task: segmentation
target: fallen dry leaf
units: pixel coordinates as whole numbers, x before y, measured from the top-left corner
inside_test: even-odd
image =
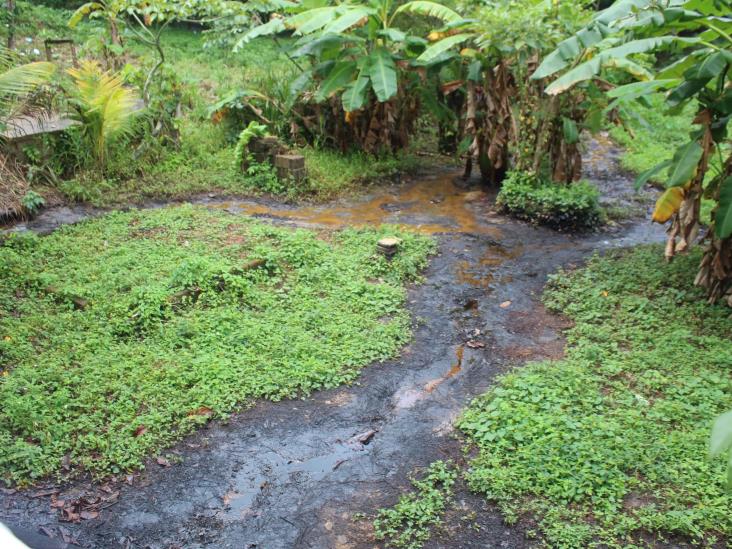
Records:
[[[51,502],[51,507],[54,508],[58,509],[63,508],[66,504],[65,500],[61,499],[55,499],[53,496]]]
[[[210,408],[203,406],[201,406],[201,407],[195,410],[188,413],[188,417],[195,416],[208,416],[206,417],[213,415],[213,410]]]
[[[88,511],[84,510],[86,511],[81,511],[80,515],[81,519],[86,520],[90,520],[95,519],[99,516],[99,512],[95,511]]]
[[[141,426],[138,426],[134,433],[134,437],[138,437],[147,432],[147,427],[143,425],[139,425]]]
[[[476,349],[479,348],[483,348],[485,347],[485,343],[478,341],[471,340],[466,343],[466,345],[470,348]]]
[[[500,306],[501,308],[505,308],[509,307],[512,303],[509,299],[508,301],[501,302]]]
[[[164,467],[169,467],[172,465],[171,464],[168,459],[167,459],[163,457],[157,457],[156,460],[156,462],[160,465]]]

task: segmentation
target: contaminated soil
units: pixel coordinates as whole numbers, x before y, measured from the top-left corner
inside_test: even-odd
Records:
[[[530,360],[559,358],[563,355],[566,320],[543,309],[540,296],[548,275],[560,268],[579,266],[591,253],[663,239],[663,228],[651,225],[647,213],[653,202],[651,193],[635,194],[631,179],[618,170],[618,151],[608,140],[595,140],[587,145],[586,177],[601,189],[605,203],[629,214],[596,233],[565,235],[510,219],[495,210],[495,191],[461,180],[455,172],[439,172],[394,186],[377,189],[367,196],[320,205],[295,206],[266,199],[231,199],[207,195],[194,199],[194,203],[266,219],[278,224],[325,229],[395,223],[435,237],[439,250],[424,273],[424,282],[408,289],[414,336],[397,358],[365,368],[356,383],[296,400],[261,402],[226,421],[214,421],[166,452],[165,459],[151,459],[143,471],[98,482],[83,479],[62,485],[47,483],[24,490],[0,489],[0,521],[42,538],[51,544],[111,548],[326,548],[349,549],[383,547],[373,536],[371,520],[379,508],[394,504],[409,485],[409,478],[440,458],[464,464],[460,436],[453,423],[472,398],[488,390],[497,376]],[[427,548],[524,548],[535,544],[524,535],[525,525],[508,526],[492,505],[460,484],[443,524],[435,530]],[[47,210],[35,219],[11,229],[44,232],[101,213],[88,207],[66,207]],[[65,523],[63,509],[71,502],[87,515],[85,520]]]

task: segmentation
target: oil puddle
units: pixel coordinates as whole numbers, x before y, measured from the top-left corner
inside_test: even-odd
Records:
[[[224,509],[221,517],[227,521],[238,521],[256,513],[253,509],[258,506],[258,497],[268,497],[270,493],[289,482],[306,483],[315,483],[319,482],[346,462],[369,454],[368,447],[376,433],[375,429],[363,433],[356,435],[345,441],[339,441],[330,448],[330,452],[302,460],[288,458],[277,452],[266,452],[266,454],[277,454],[275,459],[266,459],[267,466],[260,468],[248,468],[236,474],[230,490],[222,497]]]
[[[488,235],[498,238],[502,233],[495,225],[501,218],[493,219],[492,202],[485,192],[462,188],[455,183],[456,174],[442,174],[388,190],[376,197],[350,202],[338,202],[322,205],[288,207],[248,201],[205,202],[210,207],[224,209],[230,212],[254,216],[281,218],[301,223],[331,228],[375,226],[383,224],[407,225],[410,230],[424,234],[451,233],[455,232]]]
[[[459,261],[456,265],[456,277],[458,282],[462,284],[485,289],[489,288],[494,279],[493,274],[484,272],[469,261]]]

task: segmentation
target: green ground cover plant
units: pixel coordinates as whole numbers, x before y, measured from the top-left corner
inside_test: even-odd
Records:
[[[362,366],[394,356],[410,337],[410,318],[404,307],[407,283],[417,279],[435,245],[430,239],[389,228],[327,232],[284,229],[246,218],[190,206],[121,212],[60,229],[47,237],[13,235],[0,245],[0,461],[1,481],[23,484],[71,468],[70,475],[85,470],[98,477],[140,467],[145,457],[153,455],[213,417],[224,417],[259,400],[289,398],[355,380]],[[390,263],[376,252],[376,240],[387,233],[402,238],[401,250]]]
[[[599,191],[592,184],[583,181],[564,185],[554,183],[527,172],[514,171],[509,173],[503,183],[496,200],[498,207],[517,218],[565,231],[580,231],[595,228],[603,222],[604,214],[599,202]]]
[[[707,459],[708,436],[714,418],[731,407],[732,321],[727,308],[703,303],[703,290],[689,287],[688,280],[698,264],[700,251],[677,257],[673,263],[665,263],[654,245],[593,258],[586,267],[574,272],[561,272],[551,278],[544,300],[550,309],[567,315],[576,325],[568,331],[565,360],[530,364],[503,377],[495,388],[474,401],[459,422],[470,447],[478,450],[466,475],[470,488],[499,503],[510,523],[529,514],[550,547],[643,547],[677,537],[705,547],[732,535],[731,495],[725,491],[725,459]]]
[[[440,522],[448,504],[452,497],[452,489],[457,477],[457,472],[452,464],[441,461],[436,461],[430,465],[422,479],[411,479],[415,491],[401,496],[399,500],[393,507],[381,509],[373,523],[377,540],[386,540],[387,546],[404,549],[418,549],[429,539],[431,527]]]

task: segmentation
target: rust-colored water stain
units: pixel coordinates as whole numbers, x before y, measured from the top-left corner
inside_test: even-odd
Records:
[[[457,261],[456,276],[459,283],[482,288],[488,288],[493,280],[492,274],[479,272],[469,261]]]
[[[475,193],[457,186],[454,181],[455,174],[446,174],[435,178],[421,180],[367,200],[348,203],[279,208],[247,201],[232,201],[209,205],[213,207],[230,210],[249,215],[263,215],[280,217],[299,222],[332,228],[351,226],[359,227],[386,224],[406,225],[410,230],[424,234],[454,232],[484,234],[500,237],[500,229],[482,222],[491,212],[486,208],[479,207],[484,200],[476,200]]]
[[[427,393],[431,393],[442,383],[446,380],[451,378],[458,374],[462,369],[462,364],[464,352],[464,345],[459,345],[456,350],[456,363],[452,365],[450,369],[443,377],[430,381],[425,385],[424,390]]]
[[[499,245],[489,245],[479,260],[480,266],[493,267],[498,266],[508,260],[514,259],[520,256],[523,252],[523,246],[519,245],[513,248],[509,249]]]
[[[497,244],[490,244],[475,264],[470,261],[459,261],[456,265],[456,277],[459,283],[481,288],[488,288],[496,279],[491,269],[499,266],[505,262],[519,257],[524,251],[524,247],[520,245],[513,249],[506,248]],[[509,282],[508,278],[502,277],[501,282]]]
[[[457,348],[456,353],[457,361],[451,368],[448,372],[445,378],[448,379],[454,376],[461,371],[464,351],[464,345],[461,345]]]

